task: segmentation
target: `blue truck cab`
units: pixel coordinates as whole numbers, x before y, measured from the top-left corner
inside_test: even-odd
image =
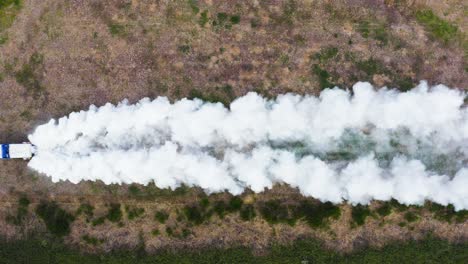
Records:
[[[23,159],[27,160],[32,158],[36,150],[35,146],[29,143],[23,143],[19,144],[0,144],[1,146],[0,151],[1,149],[1,156],[0,154],[1,159]]]

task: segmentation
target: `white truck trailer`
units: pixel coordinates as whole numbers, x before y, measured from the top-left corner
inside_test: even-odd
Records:
[[[37,148],[33,145],[29,143],[22,143],[20,144],[0,144],[1,146],[1,154],[0,159],[25,159],[23,160],[31,159],[35,153],[36,149]]]

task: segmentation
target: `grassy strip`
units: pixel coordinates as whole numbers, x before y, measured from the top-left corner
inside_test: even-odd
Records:
[[[198,251],[168,252],[160,252],[156,255],[139,254],[135,252],[114,252],[103,255],[84,255],[75,250],[70,249],[59,243],[49,244],[43,241],[35,240],[11,242],[0,242],[0,263],[7,263],[104,263],[215,263],[327,263],[462,263],[468,256],[466,249],[467,244],[449,244],[448,242],[432,238],[426,238],[425,240],[391,244],[381,249],[366,249],[347,255],[343,255],[324,249],[320,243],[314,240],[306,240],[298,241],[288,246],[273,245],[269,254],[261,256],[254,256],[250,250],[245,248],[223,249],[213,249]]]

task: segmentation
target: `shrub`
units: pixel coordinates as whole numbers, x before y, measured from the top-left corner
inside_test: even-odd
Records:
[[[224,217],[227,206],[225,202],[221,200],[217,201],[216,201],[213,208],[214,212],[221,218],[223,218]]]
[[[201,207],[206,209],[206,207],[207,209],[210,203],[209,199],[207,197],[203,197],[200,202],[199,204]]]
[[[47,229],[53,234],[57,236],[63,236],[69,234],[70,230],[70,224],[74,221],[74,217],[70,214],[61,208],[54,202],[49,202],[43,201],[37,206],[36,211],[37,215],[43,220],[46,225]]]
[[[145,210],[144,208],[131,208],[127,207],[127,218],[130,220],[132,220],[136,218],[140,217],[144,214]]]
[[[304,200],[300,205],[298,215],[304,218],[308,224],[312,227],[325,227],[330,217],[336,219],[340,218],[341,212],[339,207],[329,202],[322,203],[322,202],[318,203],[314,203],[308,200]]]
[[[242,220],[247,221],[252,220],[256,215],[255,209],[252,204],[251,206],[250,204],[243,207],[240,212],[240,216]]]
[[[391,208],[390,204],[385,202],[384,204],[383,204],[376,210],[379,215],[383,217],[384,217],[390,214],[391,212]]]
[[[429,206],[429,210],[433,213],[434,213],[435,218],[442,221],[450,222],[455,219],[456,222],[463,222],[467,220],[468,218],[468,210],[465,210],[455,211],[454,205],[450,204],[446,206],[445,206],[435,203],[430,203]]]
[[[405,213],[404,216],[405,220],[408,222],[413,222],[417,220],[418,220],[418,216],[413,212],[409,211]]]
[[[169,236],[173,236],[174,235],[174,231],[173,231],[172,227],[168,226],[166,228],[166,234]]]
[[[287,223],[292,225],[294,224],[296,220],[295,218],[290,216],[289,210],[287,206],[281,203],[281,201],[277,200],[271,200],[266,202],[262,205],[261,206],[259,210],[262,216],[267,222],[271,224],[282,223]]]
[[[358,205],[352,207],[352,219],[354,224],[358,226],[362,225],[364,224],[367,217],[370,216],[371,213],[368,207],[369,206],[366,206],[358,204]]]
[[[88,217],[92,217],[94,213],[93,214],[94,208],[94,207],[88,203],[83,203],[85,204],[81,204],[79,208],[77,210],[76,215],[84,214]]]
[[[203,212],[201,208],[195,205],[191,205],[193,206],[185,206],[184,211],[185,217],[186,217],[188,221],[192,222],[196,225],[198,225],[202,223],[205,220]]]
[[[99,244],[102,243],[102,240],[96,238],[96,237],[91,236],[87,234],[83,236],[82,235],[83,242],[84,240],[87,244],[94,245],[94,246]]]
[[[228,210],[232,212],[240,210],[243,204],[243,200],[238,196],[233,196],[230,200]]]
[[[230,22],[233,24],[239,24],[240,20],[240,15],[232,15],[230,18]]]
[[[331,88],[335,85],[329,81],[331,77],[331,76],[326,70],[322,69],[319,65],[315,64],[312,68],[312,72],[318,77],[319,85],[320,89]]]
[[[163,211],[157,211],[155,214],[155,219],[162,224],[164,224],[169,217],[169,214],[167,212]]]
[[[114,222],[118,222],[122,219],[122,215],[121,206],[119,203],[114,203],[112,204],[111,204],[107,214],[106,217],[109,221]]]
[[[106,218],[107,217],[103,216],[101,217],[100,217],[92,221],[92,226],[96,226],[100,225],[104,223]]]

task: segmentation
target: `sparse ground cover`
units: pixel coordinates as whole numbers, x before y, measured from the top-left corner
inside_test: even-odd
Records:
[[[144,97],[169,96],[171,100],[189,97],[227,105],[237,97],[253,90],[269,98],[285,92],[315,94],[330,86],[348,87],[358,80],[367,80],[379,86],[388,85],[405,91],[422,79],[467,89],[466,24],[459,10],[404,1],[250,1],[171,1],[162,2],[140,1],[8,1],[0,1],[0,91],[0,138],[1,142],[25,141],[28,133],[37,125],[70,112],[127,98],[132,102]],[[0,165],[0,201],[5,205],[0,211],[1,236],[20,238],[29,232],[43,234],[52,239],[62,238],[65,244],[90,252],[108,251],[117,248],[136,248],[144,241],[148,253],[164,248],[202,248],[212,245],[229,248],[240,245],[264,253],[275,242],[287,244],[292,238],[317,237],[329,248],[344,252],[371,245],[381,246],[393,240],[421,239],[427,231],[451,242],[466,241],[467,210],[456,212],[453,207],[428,203],[422,207],[408,207],[394,202],[375,202],[368,206],[334,205],[304,198],[292,188],[280,186],[261,194],[247,193],[239,197],[223,194],[203,195],[199,189],[182,186],[175,190],[159,189],[154,184],[122,186],[86,181],[76,185],[66,182],[54,184],[47,178],[29,171],[24,161],[12,161]],[[428,243],[426,254],[457,261],[459,246],[449,246],[441,241]],[[253,258],[248,251],[233,249],[221,254],[266,262],[275,256],[280,260],[298,260],[301,255],[281,257],[274,246],[271,257]],[[46,247],[39,258],[49,258],[58,248]],[[412,243],[405,256],[413,256],[420,246]],[[371,250],[356,256],[375,259],[377,253]],[[450,1],[450,6],[459,7],[464,1]],[[390,245],[388,254],[400,248]],[[216,252],[206,258],[216,258],[222,253]],[[195,255],[183,255],[180,261]],[[2,248],[3,253],[15,246]],[[302,251],[300,244],[293,249]],[[438,245],[442,251],[433,251]]]

